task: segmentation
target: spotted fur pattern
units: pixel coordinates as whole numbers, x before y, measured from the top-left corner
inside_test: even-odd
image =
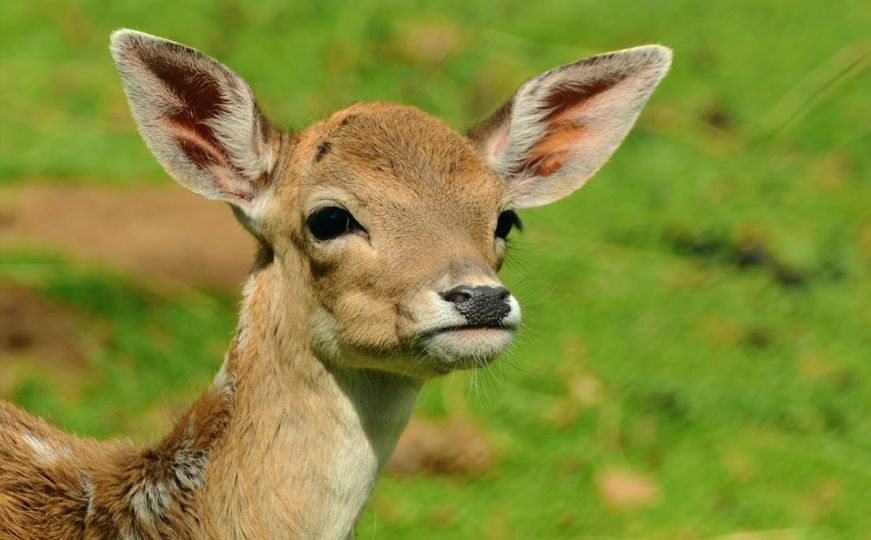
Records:
[[[199,519],[200,491],[212,446],[226,426],[232,404],[233,382],[219,377],[162,442],[150,448],[138,450],[123,442],[102,443],[65,434],[5,403],[0,401],[0,538],[34,539],[117,538],[142,539],[175,538],[202,538],[208,524]]]

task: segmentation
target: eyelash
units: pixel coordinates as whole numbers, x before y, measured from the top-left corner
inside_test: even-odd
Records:
[[[344,234],[356,232],[366,234],[367,232],[348,211],[339,207],[329,206],[317,210],[306,218],[306,224],[310,232],[317,240],[324,241],[331,240]],[[512,230],[516,229],[520,232],[524,231],[522,222],[514,210],[505,210],[499,215],[494,233],[494,237],[506,239]]]
[[[315,238],[322,241],[331,240],[344,234],[358,232],[366,234],[367,232],[354,218],[348,211],[339,207],[329,206],[317,210],[311,214],[306,219],[306,224],[309,230]]]
[[[496,228],[494,232],[495,237],[506,239],[507,237],[513,229],[517,229],[519,232],[523,232],[523,225],[517,213],[513,210],[505,210],[499,214]]]

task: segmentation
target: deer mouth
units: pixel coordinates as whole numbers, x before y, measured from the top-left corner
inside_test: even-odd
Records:
[[[441,335],[449,335],[453,334],[460,335],[467,333],[473,333],[477,332],[481,333],[494,332],[514,332],[518,329],[516,325],[503,323],[494,323],[492,324],[468,324],[452,325],[438,328],[427,331],[419,335],[418,340],[423,341]]]
[[[440,334],[454,332],[479,331],[495,330],[498,331],[510,331],[512,332],[516,330],[516,326],[504,324],[469,324],[465,325],[458,325],[450,326],[438,329],[431,332],[433,334]]]
[[[517,326],[502,324],[480,325],[468,324],[447,326],[430,331],[423,335],[420,340],[423,350],[430,356],[439,360],[442,365],[451,367],[448,369],[467,369],[485,366],[494,360],[512,343]]]

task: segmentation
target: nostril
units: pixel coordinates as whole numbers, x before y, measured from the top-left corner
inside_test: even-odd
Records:
[[[441,294],[442,298],[449,302],[459,305],[471,299],[474,291],[470,288],[465,286],[458,286]]]
[[[461,285],[441,293],[441,297],[454,305],[455,309],[464,317],[469,326],[501,327],[505,318],[511,311],[510,292],[504,286],[473,286]]]

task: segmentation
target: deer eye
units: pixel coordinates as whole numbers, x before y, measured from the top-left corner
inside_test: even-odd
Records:
[[[313,236],[319,240],[329,240],[350,232],[359,232],[366,233],[362,227],[353,217],[348,211],[338,207],[323,207],[315,211],[306,218],[306,223]]]
[[[495,232],[496,237],[504,239],[508,236],[512,229],[516,228],[517,230],[522,232],[523,227],[519,217],[514,210],[506,210],[499,215]]]

